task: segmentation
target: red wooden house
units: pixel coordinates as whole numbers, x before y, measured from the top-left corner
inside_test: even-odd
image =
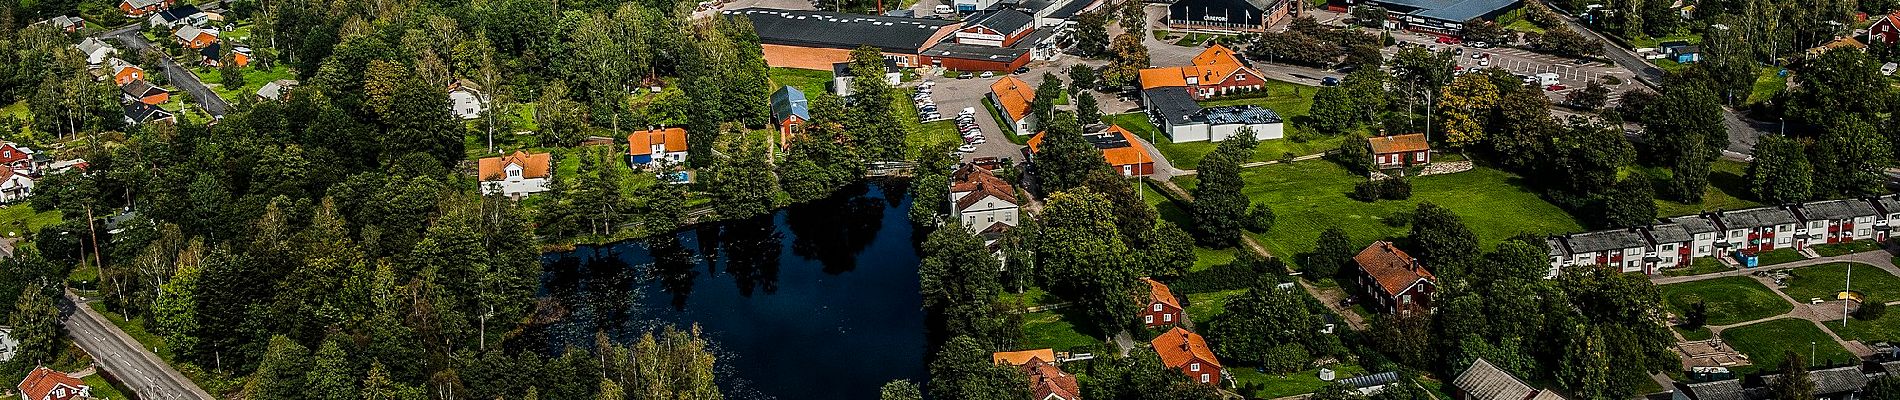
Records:
[[[1894,11],[1892,13],[1879,17],[1867,28],[1867,38],[1866,42],[1870,44],[1878,42],[1879,43],[1890,44],[1900,43],[1900,11]]]
[[[1148,327],[1159,327],[1171,325],[1181,320],[1183,314],[1183,310],[1178,301],[1165,284],[1149,278],[1142,278],[1142,281],[1148,285],[1150,289],[1148,298],[1144,299],[1146,305],[1141,313],[1144,324]]]
[[[1360,282],[1382,312],[1390,313],[1407,314],[1415,310],[1429,311],[1433,308],[1432,297],[1436,290],[1436,277],[1417,260],[1388,242],[1379,240],[1363,250],[1353,258],[1361,273]]]
[[[1190,66],[1151,68],[1140,70],[1141,89],[1146,90],[1167,87],[1184,87],[1195,100],[1204,100],[1216,96],[1248,90],[1256,90],[1262,88],[1265,82],[1260,73],[1242,64],[1232,49],[1216,44],[1193,58]]]
[[[1151,345],[1166,367],[1180,371],[1194,381],[1206,384],[1217,385],[1221,382],[1223,368],[1212,351],[1201,336],[1180,327],[1176,327],[1158,336],[1151,341]]]
[[[1430,148],[1424,134],[1405,134],[1400,135],[1372,137],[1367,139],[1373,155],[1373,164],[1380,169],[1402,168],[1407,166],[1428,164],[1430,160]]]

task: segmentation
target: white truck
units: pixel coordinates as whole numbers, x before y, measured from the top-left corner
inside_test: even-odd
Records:
[[[1560,75],[1556,73],[1548,73],[1541,73],[1534,76],[1538,82],[1538,86],[1545,87],[1558,84],[1559,82]]]

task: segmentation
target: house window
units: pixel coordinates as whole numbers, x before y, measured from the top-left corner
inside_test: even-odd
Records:
[[[511,178],[517,178],[521,177],[521,171],[519,170],[510,170],[507,172],[507,176]]]
[[[1412,302],[1412,295],[1408,294],[1402,296],[1402,303],[1405,304],[1411,304]]]
[[[1210,375],[1208,374],[1201,374],[1200,377],[1200,383],[1208,383],[1210,380]]]
[[[1156,303],[1152,305],[1152,311],[1159,312],[1162,308],[1162,304],[1158,303]]]
[[[1163,321],[1166,322],[1172,322],[1172,315],[1174,314],[1163,314]]]
[[[995,218],[993,214],[989,215],[986,222],[995,222]]]
[[[1190,370],[1193,371],[1197,372],[1201,370],[1200,365],[1199,363],[1191,363],[1190,366]]]
[[[1132,176],[1132,165],[1122,165],[1122,174],[1125,176]]]
[[[1778,231],[1783,232],[1788,232],[1792,230],[1790,226],[1788,225],[1782,225],[1778,227]]]
[[[1427,152],[1421,151],[1415,153],[1415,161],[1422,162],[1426,161]]]
[[[1144,323],[1148,324],[1152,324],[1154,323],[1154,319],[1153,315],[1148,315],[1144,317]]]

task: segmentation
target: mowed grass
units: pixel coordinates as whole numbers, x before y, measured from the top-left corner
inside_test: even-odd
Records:
[[[93,398],[111,400],[126,400],[132,398],[125,395],[123,390],[117,386],[112,384],[102,376],[96,373],[82,379],[83,382],[90,387],[90,393]]]
[[[1766,318],[1786,313],[1794,309],[1792,305],[1752,278],[1740,276],[1734,276],[1659,286],[1668,309],[1678,316],[1684,316],[1692,304],[1701,301],[1706,307],[1709,325],[1726,325]]]
[[[1744,103],[1753,104],[1771,99],[1787,88],[1787,79],[1778,74],[1779,69],[1775,67],[1760,67],[1757,73],[1757,78],[1752,86],[1749,96]]]
[[[1018,346],[1022,348],[1051,348],[1061,352],[1081,348],[1095,348],[1105,346],[1102,340],[1080,333],[1072,321],[1080,317],[1066,315],[1065,310],[1052,311],[1022,314],[1023,324],[1022,329],[1023,339]]]
[[[1746,163],[1723,159],[1715,161],[1711,166],[1709,180],[1702,201],[1696,204],[1687,204],[1659,199],[1655,201],[1659,215],[1666,216],[1693,215],[1716,210],[1728,210],[1758,207],[1760,203],[1750,200],[1744,175],[1747,167]],[[1667,169],[1656,169],[1652,174],[1652,179],[1664,181],[1669,179]]]
[[[1579,232],[1584,229],[1574,218],[1525,187],[1520,178],[1499,170],[1481,167],[1467,172],[1413,178],[1413,198],[1396,201],[1362,202],[1346,197],[1355,184],[1364,180],[1335,163],[1323,159],[1245,169],[1242,174],[1247,186],[1242,190],[1253,202],[1268,204],[1277,216],[1275,225],[1265,234],[1249,233],[1273,254],[1291,263],[1297,263],[1299,254],[1311,252],[1320,233],[1328,228],[1337,227],[1347,232],[1355,245],[1361,246],[1372,241],[1405,236],[1410,227],[1387,223],[1387,219],[1401,213],[1410,215],[1421,202],[1430,202],[1450,210],[1472,229],[1485,249],[1513,236],[1525,233],[1542,235]],[[1182,177],[1175,182],[1191,192],[1196,182],[1193,177]]]
[[[1186,309],[1189,318],[1204,327],[1208,323],[1217,316],[1223,313],[1228,300],[1245,293],[1248,289],[1235,289],[1224,291],[1188,294],[1187,297],[1189,304]]]
[[[1848,268],[1852,268],[1852,290],[1866,295],[1869,300],[1886,302],[1900,299],[1900,279],[1878,267],[1855,263],[1831,263],[1820,265],[1798,268],[1789,272],[1792,276],[1788,281],[1788,287],[1781,290],[1796,301],[1805,301],[1812,298],[1834,299],[1836,293],[1846,288],[1848,283]]]
[[[1687,276],[1698,275],[1722,272],[1732,270],[1732,268],[1718,260],[1711,257],[1701,257],[1693,259],[1690,267],[1667,269],[1662,271],[1663,276]]]
[[[219,96],[229,102],[239,102],[242,98],[256,95],[256,91],[270,82],[282,79],[292,79],[296,76],[287,66],[279,64],[268,70],[254,68],[256,64],[244,69],[244,86],[236,88],[229,88],[222,85],[221,75],[216,68],[206,70],[202,69],[194,69],[206,86]]]
[[[1786,263],[1803,260],[1807,258],[1792,248],[1783,248],[1757,253],[1758,266],[1766,266]]]
[[[1330,382],[1319,380],[1317,367],[1284,375],[1263,373],[1251,367],[1233,367],[1226,370],[1234,375],[1234,379],[1243,387],[1253,383],[1262,385],[1260,390],[1253,392],[1249,398],[1276,398],[1311,393],[1326,387]],[[1364,368],[1357,365],[1341,363],[1327,366],[1335,371],[1337,377],[1341,379],[1366,374]]]
[[[1852,360],[1856,357],[1807,319],[1783,318],[1724,330],[1721,335],[1724,341],[1738,351],[1748,355],[1753,365],[1737,371],[1743,373],[1779,368],[1787,353],[1794,352],[1805,358],[1809,357],[1811,350],[1814,357],[1807,360],[1809,366]]]
[[[826,88],[832,77],[832,72],[827,70],[816,70],[774,67],[769,69],[768,73],[772,86],[772,92],[783,86],[792,86],[804,92],[808,97],[815,97],[822,93],[827,92]]]
[[[22,202],[0,208],[0,234],[10,238],[29,232],[36,232],[44,226],[59,224],[63,219],[58,210],[40,211],[34,210],[28,203]]]
[[[1830,257],[1863,252],[1874,251],[1883,249],[1883,245],[1879,242],[1872,240],[1858,240],[1858,241],[1823,244],[1811,246],[1812,250],[1817,254],[1824,257]]]

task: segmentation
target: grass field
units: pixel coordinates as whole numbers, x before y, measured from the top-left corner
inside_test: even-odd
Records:
[[[42,227],[60,223],[62,218],[59,212],[55,210],[40,212],[33,209],[26,203],[18,203],[0,208],[0,234],[10,237],[29,232],[36,232]]]
[[[111,400],[125,400],[132,398],[125,395],[123,390],[117,386],[112,384],[99,374],[93,374],[82,379],[84,383],[90,387],[90,393],[93,398]]]
[[[1721,335],[1724,341],[1738,351],[1748,355],[1754,365],[1734,371],[1739,374],[1778,368],[1788,352],[1794,352],[1803,357],[1809,357],[1810,352],[1815,355],[1807,361],[1809,365],[1822,365],[1828,361],[1837,362],[1853,360],[1854,356],[1808,320],[1791,318],[1783,318],[1725,330]]]
[[[1706,327],[1700,327],[1694,330],[1685,330],[1678,326],[1672,326],[1671,328],[1679,334],[1686,340],[1695,341],[1711,339],[1713,335],[1711,330]]]
[[[220,97],[229,102],[237,102],[248,96],[255,96],[256,91],[269,82],[282,79],[294,79],[295,75],[287,66],[279,64],[268,70],[249,68],[245,69],[244,78],[245,84],[238,88],[227,88],[222,85],[220,75],[217,69],[192,68],[193,72],[198,75],[205,85]]]
[[[1226,370],[1234,375],[1237,384],[1244,386],[1251,384],[1260,384],[1264,385],[1261,389],[1251,394],[1250,398],[1276,398],[1311,393],[1328,386],[1331,382],[1322,381],[1318,377],[1318,368],[1305,370],[1284,375],[1262,373],[1253,368],[1236,366]],[[1328,366],[1334,370],[1339,378],[1343,378],[1361,375],[1366,372],[1361,366],[1341,363]]]
[[[1684,315],[1691,305],[1699,300],[1706,305],[1709,325],[1727,325],[1770,317],[1786,313],[1794,309],[1792,305],[1752,278],[1740,276],[1733,276],[1659,286],[1665,302],[1670,311],[1679,316]]]
[[[1462,173],[1413,178],[1413,197],[1407,200],[1366,203],[1346,197],[1356,183],[1365,179],[1354,175],[1335,163],[1315,160],[1244,169],[1245,193],[1253,202],[1268,204],[1277,215],[1276,225],[1265,234],[1250,233],[1272,254],[1297,264],[1297,255],[1311,251],[1321,231],[1335,226],[1346,231],[1356,245],[1405,235],[1409,228],[1386,223],[1388,218],[1400,213],[1410,214],[1419,203],[1428,201],[1449,209],[1470,226],[1486,250],[1501,241],[1522,233],[1551,234],[1580,232],[1583,228],[1574,218],[1525,187],[1521,179],[1509,173],[1489,168],[1479,168]],[[1182,177],[1175,182],[1191,191],[1196,182],[1192,177]]]
[[[1766,266],[1798,261],[1805,259],[1799,252],[1791,248],[1783,248],[1757,253],[1758,265],[1762,266]]]
[[[1788,279],[1788,286],[1782,290],[1790,297],[1802,302],[1812,298],[1834,299],[1837,292],[1847,287],[1848,269],[1852,265],[1852,290],[1862,293],[1872,300],[1886,302],[1900,299],[1900,279],[1877,267],[1854,263],[1830,263],[1821,265],[1798,268],[1791,271],[1792,278]]]
[[[1685,268],[1681,268],[1667,269],[1662,271],[1663,276],[1688,276],[1722,272],[1732,270],[1729,266],[1714,258],[1708,257],[1702,257],[1693,259],[1690,266]]]
[[[1275,110],[1284,119],[1288,138],[1262,141],[1251,161],[1279,160],[1283,154],[1308,155],[1335,149],[1343,139],[1339,136],[1322,136],[1307,130],[1302,122],[1309,113],[1318,87],[1309,86],[1274,80],[1266,80],[1264,94],[1254,94],[1241,98],[1220,99],[1200,102],[1205,107],[1232,105],[1255,105]],[[1154,134],[1159,132],[1141,112],[1108,116],[1109,120],[1143,138],[1153,138],[1158,149],[1176,168],[1195,169],[1202,158],[1217,146],[1214,142],[1174,143],[1164,135]],[[1302,136],[1310,139],[1304,142],[1294,142],[1294,136]]]
[[[1225,305],[1230,298],[1245,293],[1247,289],[1236,289],[1225,291],[1187,294],[1189,304],[1186,308],[1186,312],[1189,318],[1204,327],[1210,321],[1216,316],[1224,312]]]
[[[772,84],[772,92],[783,86],[792,86],[806,93],[808,97],[814,97],[821,93],[826,92],[827,85],[832,79],[832,71],[789,68],[776,68],[769,69],[769,78]]]
[[[1858,241],[1816,245],[1810,247],[1817,254],[1824,257],[1829,257],[1862,252],[1882,250],[1883,248],[1882,244],[1876,241],[1870,240],[1862,240]]]
[[[1531,22],[1527,19],[1519,19],[1504,26],[1505,29],[1515,31],[1541,34],[1545,32],[1545,29]]]
[[[1760,206],[1760,203],[1748,200],[1747,183],[1744,177],[1747,164],[1723,159],[1715,161],[1711,166],[1708,186],[1703,197],[1703,201],[1697,204],[1686,204],[1665,200],[1656,200],[1658,214],[1664,216],[1692,215],[1710,211],[1748,208]],[[1657,169],[1650,172],[1651,178],[1665,181],[1669,179],[1667,170]]]
[[[998,302],[1008,306],[1015,307],[1019,305],[1023,307],[1031,307],[1057,303],[1061,301],[1043,290],[1039,288],[1032,287],[1020,294],[1010,293],[1006,292],[998,296]]]
[[[1079,348],[1098,348],[1105,345],[1104,341],[1081,334],[1071,321],[1082,317],[1078,315],[1072,316],[1065,311],[1073,312],[1074,308],[1062,310],[1022,314],[1023,322],[1022,330],[1024,338],[1018,347],[1027,348],[1051,348],[1061,352]]]
[[[1787,88],[1787,79],[1778,75],[1779,69],[1775,67],[1761,67],[1757,73],[1757,78],[1752,86],[1751,91],[1744,103],[1751,104],[1769,100]]]
[[[1890,312],[1884,314],[1878,319],[1871,321],[1856,319],[1850,319],[1844,328],[1838,320],[1823,323],[1826,327],[1845,339],[1850,340],[1858,340],[1864,343],[1871,343],[1881,341],[1891,342],[1900,341],[1900,316]]]

